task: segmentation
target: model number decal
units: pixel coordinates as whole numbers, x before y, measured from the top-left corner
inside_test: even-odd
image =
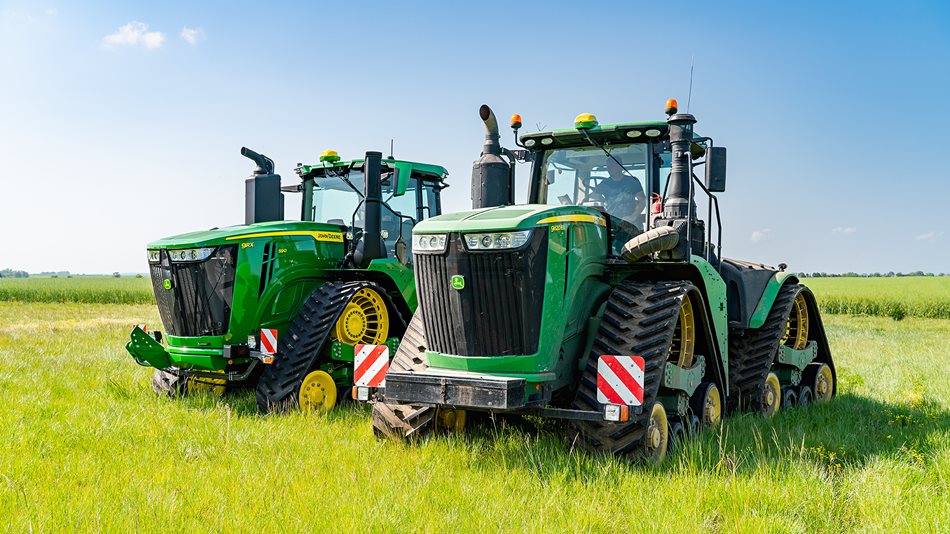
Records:
[[[245,242],[241,243],[241,249],[251,248],[255,245],[254,244],[253,242]]]
[[[552,225],[550,228],[551,231],[562,231],[566,229],[566,225]]]

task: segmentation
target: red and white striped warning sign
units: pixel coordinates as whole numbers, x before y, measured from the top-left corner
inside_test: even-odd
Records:
[[[147,333],[147,325],[143,323],[142,324],[138,324],[134,325],[133,330],[136,327]]]
[[[261,329],[261,353],[273,355],[277,352],[277,329]]]
[[[389,347],[385,345],[365,345],[359,344],[354,347],[354,378],[356,386],[379,387],[385,387],[385,376],[388,370],[389,360]]]
[[[598,363],[597,388],[597,401],[602,404],[613,404],[638,406],[643,404],[644,358],[637,356],[624,356],[604,355],[599,358]]]

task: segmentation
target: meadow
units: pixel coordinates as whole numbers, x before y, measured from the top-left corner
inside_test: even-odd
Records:
[[[251,391],[216,397],[208,393],[177,399],[156,398],[149,385],[150,370],[135,365],[123,348],[131,324],[160,322],[151,304],[44,303],[0,302],[0,523],[9,531],[105,530],[110,531],[454,531],[489,530],[735,532],[950,531],[950,320],[833,315],[824,318],[839,371],[840,391],[833,403],[780,413],[770,420],[743,414],[692,441],[657,466],[636,465],[575,450],[553,424],[518,427],[490,425],[412,446],[374,440],[366,408],[346,402],[328,415],[258,415]]]

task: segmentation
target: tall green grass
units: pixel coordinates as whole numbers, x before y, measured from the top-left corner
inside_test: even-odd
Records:
[[[745,415],[727,419],[721,430],[708,432],[657,466],[635,465],[578,451],[554,428],[488,426],[410,446],[374,440],[366,408],[347,404],[327,415],[258,416],[252,391],[217,398],[207,394],[174,400],[153,396],[149,383],[152,370],[135,365],[123,348],[131,323],[158,321],[155,306],[0,303],[0,527],[9,532],[115,531],[444,532],[494,531],[667,532],[950,532],[950,411],[950,321],[833,316],[825,319],[840,378],[839,397],[831,403],[806,410],[782,411],[771,420]]]
[[[154,296],[149,278],[126,277],[122,278],[106,277],[79,277],[65,278],[35,277],[22,279],[6,278],[0,280],[0,301],[60,303],[117,304],[143,304],[154,303]]]

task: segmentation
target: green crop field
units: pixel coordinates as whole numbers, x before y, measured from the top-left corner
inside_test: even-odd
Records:
[[[950,319],[950,277],[896,277],[894,278],[808,278],[803,280],[815,293],[823,310],[827,313],[886,316],[898,319],[912,317]]]
[[[39,298],[55,302],[0,302],[0,523],[8,531],[355,531],[517,531],[816,532],[869,531],[950,532],[950,320],[829,315],[825,320],[840,376],[840,395],[830,404],[781,413],[771,421],[748,415],[728,419],[719,431],[704,434],[657,466],[635,465],[574,450],[549,422],[542,428],[480,427],[460,436],[442,437],[414,446],[374,440],[366,408],[346,403],[328,415],[258,416],[252,392],[240,392],[219,398],[207,393],[176,400],[155,397],[149,385],[150,370],[135,365],[122,347],[133,323],[160,324],[151,304],[55,303],[89,298],[60,295],[67,280],[55,280]],[[809,279],[821,299],[885,291],[874,279],[850,292],[830,281]],[[106,280],[148,296],[147,280]],[[102,280],[100,301],[109,303],[114,287]],[[947,295],[945,285],[921,290],[920,296]],[[914,305],[900,289],[886,296]],[[3,280],[0,289],[29,287]],[[74,286],[87,295],[97,294],[93,286]]]
[[[0,302],[5,301],[64,303],[71,302],[109,304],[145,304],[155,302],[150,281],[147,277],[140,278],[130,277],[117,278],[109,277],[72,277],[72,278],[58,277],[4,278],[0,280]]]

